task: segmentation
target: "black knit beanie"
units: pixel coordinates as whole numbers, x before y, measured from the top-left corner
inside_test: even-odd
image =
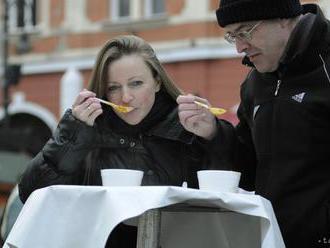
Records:
[[[302,7],[299,0],[221,0],[220,5],[216,12],[218,23],[221,27],[225,27],[226,25],[241,22],[263,20],[268,19],[285,18],[289,18],[297,16],[302,13]]]

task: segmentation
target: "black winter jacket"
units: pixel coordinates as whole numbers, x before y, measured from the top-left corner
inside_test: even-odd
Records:
[[[254,191],[271,201],[276,215],[286,244],[288,248],[297,248],[330,247],[330,99],[330,25],[316,5],[304,5],[305,12],[310,14],[304,16],[294,30],[290,38],[278,70],[274,73],[260,73],[253,68],[241,87],[241,102],[238,110],[239,124],[234,128],[227,125],[220,129],[220,133],[226,134],[229,139],[234,138],[237,144],[232,144],[232,151],[236,158],[235,163],[240,166],[243,173],[241,186]],[[242,61],[252,65],[246,58]],[[224,146],[230,144],[226,142]]]
[[[217,142],[219,137],[211,141],[204,140],[185,130],[179,121],[176,102],[163,90],[157,93],[155,104],[147,116],[138,125],[130,126],[122,120],[111,110],[104,108],[103,114],[96,119],[96,123],[91,127],[74,118],[70,109],[62,118],[53,136],[46,144],[40,153],[30,162],[19,183],[19,193],[21,199],[24,203],[34,190],[51,185],[59,184],[88,185],[102,185],[100,171],[104,168],[117,168],[136,169],[144,171],[142,185],[168,185],[181,186],[184,181],[188,182],[188,187],[197,187],[197,171],[201,169],[222,168],[228,168],[230,159],[219,155]],[[136,228],[120,224],[113,231],[105,247],[120,248],[136,247]],[[218,122],[219,126],[224,125]]]
[[[177,109],[174,109],[164,120],[146,132],[140,133],[136,136],[129,136],[115,132],[106,124],[107,118],[100,118],[94,127],[90,127],[74,118],[69,109],[62,118],[53,136],[47,143],[39,154],[31,161],[23,175],[19,184],[20,199],[25,202],[29,195],[36,189],[56,184],[101,185],[100,170],[104,168],[121,168],[144,170],[143,185],[172,185],[181,186],[183,182],[187,181],[189,187],[197,187],[197,178],[196,171],[200,169],[221,167],[222,162],[225,167],[225,159],[217,157],[219,153],[215,152],[215,144],[208,142],[197,137],[183,128],[178,119]]]

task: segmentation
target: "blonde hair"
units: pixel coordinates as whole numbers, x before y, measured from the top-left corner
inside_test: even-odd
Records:
[[[98,54],[95,63],[92,73],[88,88],[97,94],[97,97],[105,97],[105,90],[108,74],[108,66],[114,61],[119,59],[125,55],[135,54],[141,56],[147,65],[150,69],[156,81],[162,85],[173,99],[176,99],[182,92],[175,84],[172,80],[167,74],[165,70],[159,61],[154,51],[150,45],[145,41],[137,36],[131,35],[127,35],[123,36],[119,36],[106,42]]]

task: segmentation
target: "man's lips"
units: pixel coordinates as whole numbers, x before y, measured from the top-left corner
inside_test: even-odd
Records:
[[[260,55],[260,53],[257,53],[253,54],[247,55],[251,62],[252,61],[256,58],[256,57]]]

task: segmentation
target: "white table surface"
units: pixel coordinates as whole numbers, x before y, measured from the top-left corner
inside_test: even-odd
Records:
[[[257,195],[238,193],[212,192],[180,187],[164,186],[120,187],[84,186],[71,186],[57,185],[37,190],[29,197],[22,210],[5,243],[4,248],[70,248],[74,247],[85,248],[103,248],[109,234],[117,224],[130,218],[138,216],[150,209],[165,207],[173,204],[184,203],[194,206],[220,207],[230,210],[229,212],[200,215],[200,213],[164,213],[162,217],[162,226],[161,241],[162,248],[184,247],[181,243],[185,240],[185,235],[189,236],[190,244],[186,247],[219,247],[217,242],[221,242],[223,247],[247,248],[251,242],[259,242],[262,248],[280,248],[285,247],[272,207],[269,201]],[[209,234],[212,230],[218,240],[211,238],[205,239],[215,243],[205,246],[204,234]],[[197,232],[202,236],[193,238],[192,232]]]

